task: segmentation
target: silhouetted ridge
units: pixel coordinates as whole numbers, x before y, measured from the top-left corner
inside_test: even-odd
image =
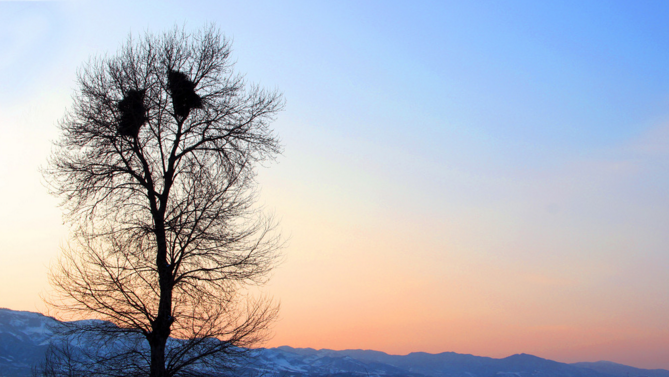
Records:
[[[200,96],[195,93],[195,83],[189,80],[187,76],[183,73],[178,71],[170,70],[168,73],[168,87],[172,97],[175,114],[183,118],[187,117],[192,108],[202,108],[202,101]]]
[[[608,361],[600,361],[596,362],[583,362],[573,363],[574,366],[591,369],[608,375],[619,377],[634,377],[638,376],[649,377],[669,377],[669,371],[662,369],[655,369],[653,370],[637,368],[629,366]]]
[[[123,99],[118,104],[118,108],[121,113],[121,116],[118,128],[118,134],[125,136],[130,136],[136,138],[138,135],[140,128],[147,119],[146,116],[146,109],[144,105],[144,98],[146,90],[129,90]]]
[[[537,362],[546,361],[550,361],[550,360],[529,354],[523,353],[519,353],[521,354],[515,354],[504,358],[505,360],[524,361],[532,361]]]

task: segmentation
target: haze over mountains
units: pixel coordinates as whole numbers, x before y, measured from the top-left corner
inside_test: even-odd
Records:
[[[367,350],[346,350],[342,351],[305,349],[298,349],[285,346],[276,348],[251,350],[248,358],[239,364],[238,375],[246,376],[291,377],[324,377],[328,376],[347,377],[359,376],[410,377],[480,377],[505,376],[528,377],[532,376],[573,377],[669,377],[669,370],[646,370],[605,361],[568,364],[549,360],[526,354],[519,354],[500,359],[447,352],[438,354],[417,352],[402,356]],[[32,367],[41,361],[53,333],[53,328],[60,322],[38,313],[0,309],[0,376],[30,376]]]

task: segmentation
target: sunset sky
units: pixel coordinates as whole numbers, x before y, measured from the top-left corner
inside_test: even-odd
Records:
[[[214,22],[232,42],[236,68],[249,82],[283,92],[287,106],[273,125],[286,151],[259,171],[260,205],[280,219],[287,246],[269,284],[262,289],[281,303],[281,315],[266,346],[378,350],[396,354],[451,351],[499,358],[523,352],[564,362],[608,360],[644,368],[669,368],[669,1],[278,1],[145,2],[84,0],[56,2],[0,2],[0,306],[18,310],[44,311],[40,294],[48,294],[47,270],[68,238],[57,199],[48,195],[38,168],[44,165],[58,132],[56,124],[71,103],[78,69],[91,57],[115,52],[130,35],[164,31],[177,25],[193,30]]]

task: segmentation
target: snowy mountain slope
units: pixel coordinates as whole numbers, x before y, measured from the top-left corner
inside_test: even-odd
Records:
[[[29,375],[32,366],[41,361],[52,334],[52,327],[58,323],[55,319],[36,313],[20,311],[15,311],[0,308],[0,376],[18,376]]]
[[[369,375],[378,376],[388,376],[392,373],[404,376],[451,377],[481,377],[498,376],[537,377],[612,377],[608,374],[590,369],[544,359],[530,355],[522,354],[500,359],[459,354],[451,352],[437,354],[419,353],[412,353],[404,356],[390,355],[377,351],[355,350],[335,351],[329,350],[295,349],[288,347],[280,347],[269,351],[280,350],[286,355],[286,359],[299,359],[289,354],[302,356],[304,360],[328,357],[334,359],[340,359],[349,358],[370,365],[382,365],[386,368],[391,367],[396,369],[381,370],[367,369]],[[351,370],[361,376],[366,374]],[[271,376],[279,376],[282,374],[274,374]]]
[[[236,375],[248,377],[256,376],[273,377],[470,377],[512,376],[517,377],[642,377],[669,377],[669,370],[645,370],[608,362],[565,364],[525,354],[515,355],[500,359],[453,353],[430,354],[419,352],[402,356],[367,350],[348,350],[340,351],[285,347],[249,350],[248,357],[239,361]],[[36,313],[0,309],[0,377],[30,376],[32,366],[42,361],[46,349],[53,336],[53,330],[61,323],[52,318]]]
[[[249,358],[249,364],[251,368],[262,372],[262,376],[292,376],[296,377],[345,376],[374,376],[397,377],[403,376],[410,377],[428,377],[383,363],[371,361],[362,361],[340,353],[342,351],[302,349],[294,349],[290,347],[280,347],[272,349],[258,349],[253,351]]]

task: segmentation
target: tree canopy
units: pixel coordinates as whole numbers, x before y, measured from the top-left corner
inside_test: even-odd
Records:
[[[230,64],[230,45],[213,26],[194,33],[176,29],[161,35],[147,34],[139,40],[130,38],[117,54],[93,59],[80,70],[74,103],[60,123],[62,135],[44,173],[54,194],[62,198],[67,221],[72,225],[73,237],[50,277],[58,293],[49,300],[57,308],[75,314],[77,318],[95,318],[112,322],[116,327],[103,326],[98,332],[107,336],[138,336],[145,341],[104,349],[105,357],[122,354],[127,363],[120,371],[107,365],[97,369],[96,374],[170,376],[203,374],[226,356],[261,339],[277,308],[265,299],[253,300],[241,293],[244,285],[263,283],[277,258],[280,240],[275,231],[275,223],[255,206],[256,166],[281,152],[280,142],[269,126],[283,106],[282,95],[246,83]]]

